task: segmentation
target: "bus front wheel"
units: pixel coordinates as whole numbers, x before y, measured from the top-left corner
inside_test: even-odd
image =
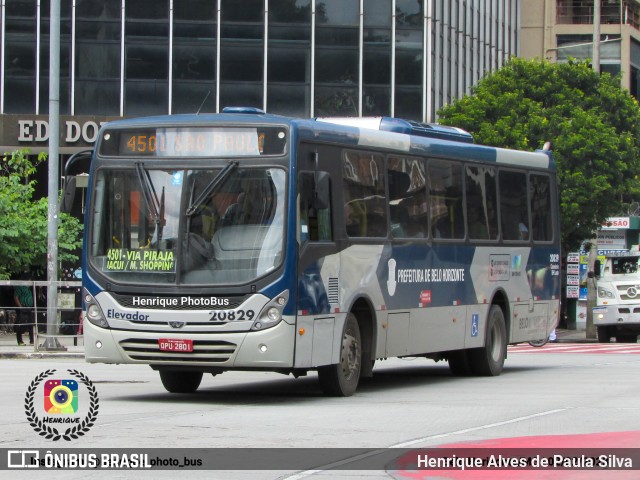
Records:
[[[599,343],[610,343],[612,337],[611,332],[608,327],[604,326],[597,326],[597,338]]]
[[[490,309],[487,321],[485,336],[485,343],[483,347],[471,349],[469,352],[469,358],[471,367],[476,375],[485,376],[497,376],[502,372],[507,348],[507,340],[504,313],[498,305],[492,305]]]
[[[341,351],[339,363],[318,368],[318,377],[322,389],[328,396],[350,396],[354,394],[357,388],[360,376],[362,364],[362,349],[360,331],[356,317],[350,313],[347,317],[344,325],[341,344]]]
[[[191,371],[159,370],[160,378],[163,385],[168,392],[175,393],[192,393],[196,391],[200,384],[203,376],[203,372]]]

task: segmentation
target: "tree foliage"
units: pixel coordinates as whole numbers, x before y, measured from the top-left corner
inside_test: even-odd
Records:
[[[46,161],[46,154],[40,154],[35,161],[30,159],[28,150],[18,150],[10,153],[6,153],[2,159],[0,177],[0,279],[7,279],[27,271],[46,271],[47,262],[48,212],[48,198],[36,200],[32,199],[36,182],[28,178],[35,173],[38,164]],[[62,212],[59,216],[58,239],[59,261],[75,261],[79,257],[74,253],[81,246],[82,226],[77,219]]]
[[[596,230],[608,217],[622,214],[624,203],[640,198],[638,179],[640,172],[640,109],[635,99],[625,90],[620,87],[620,79],[594,72],[586,61],[573,60],[562,64],[514,58],[499,70],[483,78],[468,95],[439,110],[439,121],[444,124],[457,126],[472,133],[477,143],[529,151],[541,148],[546,141],[550,141],[558,172],[561,208],[562,242],[565,251],[578,248],[581,241],[593,238]]]

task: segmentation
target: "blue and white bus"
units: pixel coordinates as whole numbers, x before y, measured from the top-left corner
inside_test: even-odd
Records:
[[[295,119],[265,113],[257,109],[236,107],[219,114],[166,116],[114,121],[101,127],[91,163],[84,237],[83,282],[85,351],[87,362],[147,364],[159,372],[164,387],[171,392],[193,392],[199,387],[204,373],[218,374],[231,370],[267,370],[300,376],[316,370],[322,388],[328,395],[349,396],[355,392],[360,378],[372,376],[375,362],[392,357],[420,357],[448,361],[453,375],[496,375],[502,372],[508,345],[546,337],[556,325],[560,307],[560,264],[558,197],[554,164],[549,151],[523,152],[476,145],[468,133],[454,128],[390,118]]]

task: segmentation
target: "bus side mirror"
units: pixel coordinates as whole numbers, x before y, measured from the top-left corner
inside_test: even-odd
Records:
[[[330,204],[330,177],[328,172],[314,172],[313,208],[320,210],[329,208]]]
[[[73,207],[75,197],[76,187],[76,176],[66,176],[65,180],[65,184],[62,198],[60,204],[60,213],[70,213]]]
[[[601,264],[600,260],[596,260],[594,264],[594,271],[588,273],[592,273],[594,277],[600,277],[601,275]]]
[[[78,177],[74,176],[69,173],[72,165],[79,161],[87,163],[84,171],[88,171],[93,152],[92,150],[85,150],[73,154],[67,161],[64,168],[64,175],[65,181],[63,193],[59,208],[60,212],[65,213],[70,213],[73,207],[75,196],[76,188],[87,188],[88,184],[88,174],[80,174]]]

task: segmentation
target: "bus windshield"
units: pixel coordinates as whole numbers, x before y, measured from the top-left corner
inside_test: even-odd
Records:
[[[113,281],[125,283],[138,282],[157,284],[185,284],[204,285],[248,283],[279,267],[283,254],[286,173],[280,168],[240,167],[234,162],[215,169],[182,169],[152,168],[137,162],[134,170],[127,168],[99,168],[95,175],[88,258],[92,265]]]

